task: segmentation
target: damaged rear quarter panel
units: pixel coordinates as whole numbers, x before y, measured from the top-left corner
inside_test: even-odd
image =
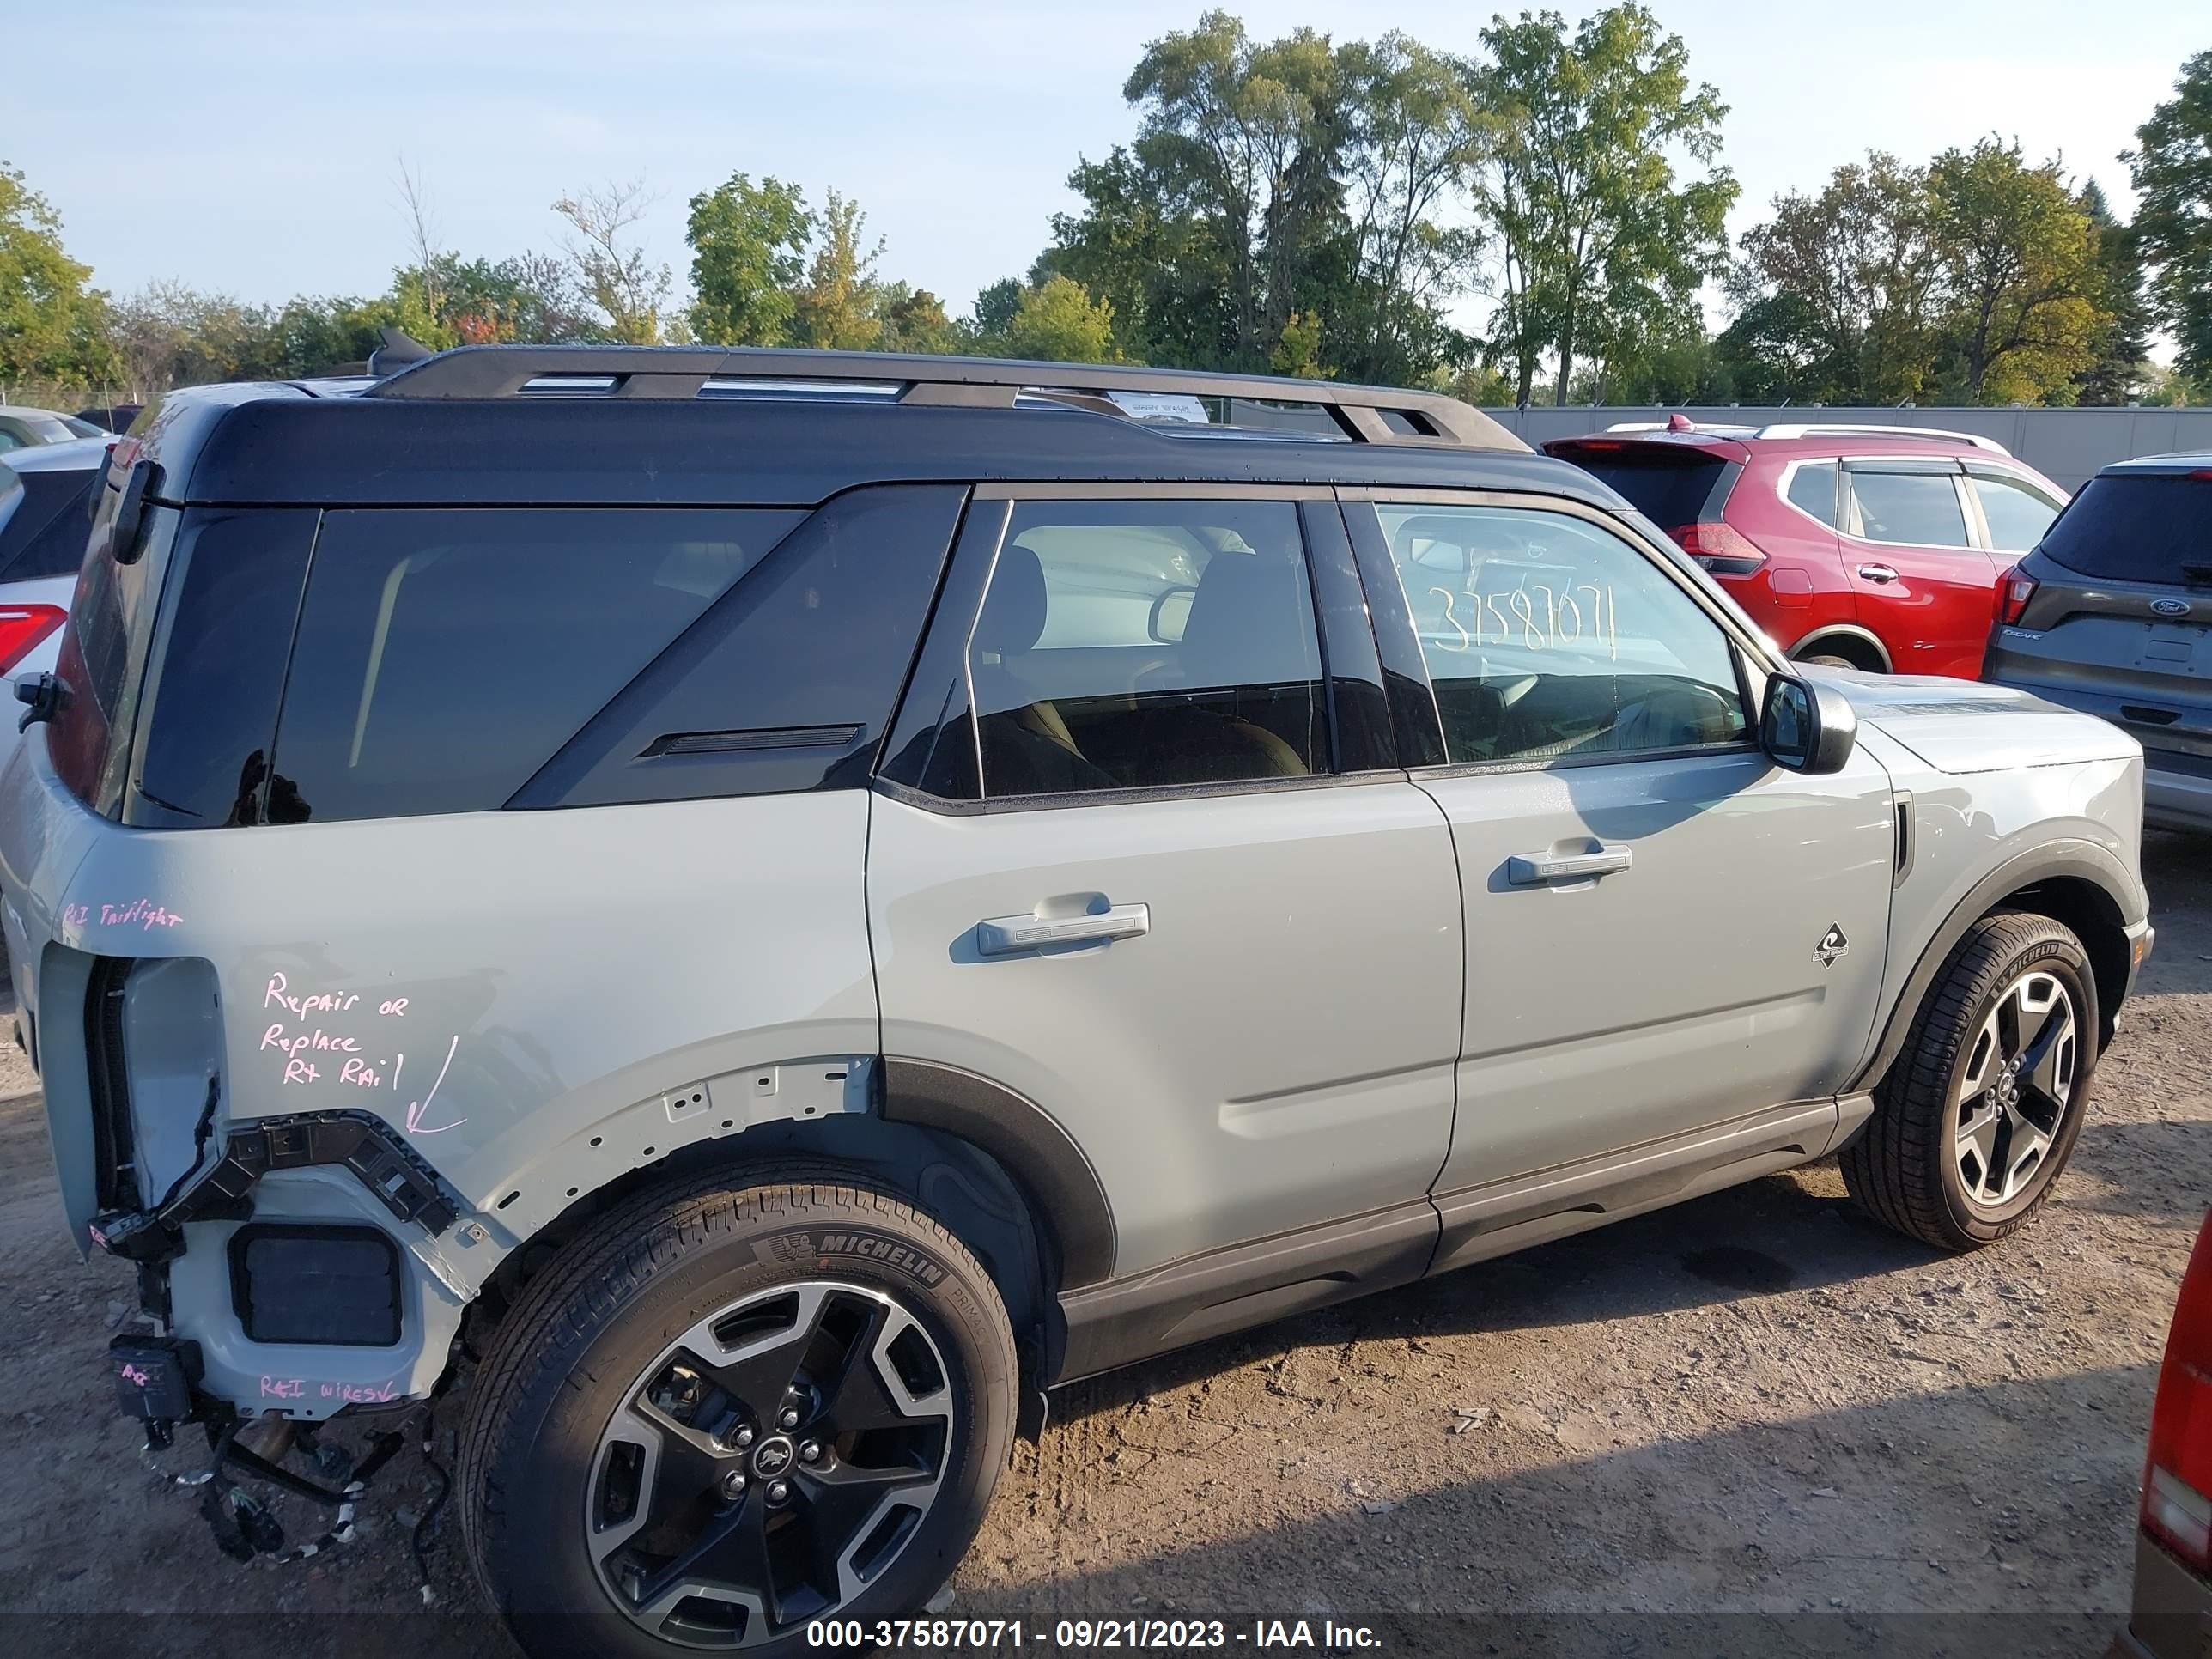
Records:
[[[461,1218],[439,1237],[392,1218],[343,1170],[275,1170],[254,1188],[256,1220],[362,1220],[391,1231],[415,1280],[402,1350],[319,1348],[273,1354],[246,1341],[231,1310],[222,1248],[234,1223],[192,1223],[172,1285],[177,1332],[203,1342],[211,1390],[250,1407],[316,1417],[396,1386],[398,1397],[424,1392],[441,1371],[457,1314],[503,1255],[583,1194],[682,1145],[744,1127],[746,1113],[696,1084],[737,1075],[785,1078],[784,1101],[748,1102],[751,1117],[848,1109],[862,1099],[878,1035],[862,895],[867,793],[838,791],[760,798],[194,831],[124,830],[63,800],[3,815],[14,825],[70,823],[74,873],[33,849],[1,848],[15,930],[51,929],[59,957],[199,957],[213,974],[167,976],[179,988],[211,983],[219,1001],[222,1124],[312,1112],[366,1110],[390,1124],[460,1197]],[[85,1044],[82,1013],[59,1008],[44,1031],[57,1147],[91,1112],[82,1074],[52,1060]],[[133,1080],[133,1118],[190,1134],[206,1085],[169,1070]],[[849,1079],[830,1085],[791,1060],[849,1056]]]

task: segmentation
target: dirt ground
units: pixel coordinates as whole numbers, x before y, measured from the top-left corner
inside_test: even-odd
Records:
[[[2212,853],[2205,842],[2154,836],[2146,855],[2160,947],[2098,1079],[2093,1115],[2051,1206],[2014,1240],[1963,1260],[1940,1256],[1856,1219],[1832,1164],[1765,1180],[1443,1279],[1187,1352],[1058,1394],[1042,1445],[1022,1447],[957,1583],[954,1614],[1027,1620],[1032,1635],[1063,1616],[1223,1618],[1235,1640],[1260,1618],[1372,1626],[1385,1651],[2091,1655],[2119,1624],[2129,1595],[2135,1498],[2155,1370],[2181,1266],[2212,1192]],[[113,1412],[100,1352],[131,1293],[114,1263],[80,1264],[64,1236],[35,1082],[10,1048],[0,1068],[0,1637],[13,1651],[216,1655],[405,1652],[426,1659],[505,1651],[476,1607],[447,1516],[431,1544],[434,1603],[424,1608],[407,1534],[437,1483],[412,1452],[392,1467],[356,1544],[300,1566],[238,1568],[216,1555],[189,1498],[140,1462],[137,1431]],[[285,1517],[298,1536],[319,1525],[295,1504]]]

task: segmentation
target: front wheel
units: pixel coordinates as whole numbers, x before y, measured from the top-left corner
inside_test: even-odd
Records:
[[[460,1469],[465,1530],[478,1575],[532,1659],[574,1655],[663,1656],[706,1647],[782,1654],[801,1650],[809,1622],[830,1617],[870,1621],[914,1612],[947,1579],[975,1534],[1010,1449],[1018,1372],[1007,1317],[990,1277],[951,1232],[895,1196],[818,1170],[708,1179],[643,1194],[607,1214],[526,1288],[474,1380]]]
[[[2073,1149],[2083,1121],[2098,1046],[2099,1015],[2094,975],[2080,939],[2061,922],[2032,913],[1997,912],[1978,921],[1949,957],[1920,1006],[1904,1048],[1876,1090],[1874,1117],[1839,1158],[1848,1190],[1859,1206],[1895,1230],[1947,1249],[1974,1249],[2014,1231],[2044,1200]]]

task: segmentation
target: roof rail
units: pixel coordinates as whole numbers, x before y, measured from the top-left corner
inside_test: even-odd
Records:
[[[1097,393],[1135,392],[1312,404],[1324,409],[1348,438],[1369,443],[1523,451],[1528,447],[1489,416],[1455,398],[1431,392],[1262,376],[1109,365],[1082,365],[955,356],[754,348],[506,345],[458,347],[405,368],[362,393],[365,398],[399,399],[494,399],[541,393],[678,399],[695,398],[710,379],[896,386],[897,401],[908,404],[1012,408],[1018,393],[1095,395],[1081,406],[1098,410]],[[591,383],[569,388],[533,383],[565,380]]]
[[[2003,445],[1984,435],[1952,429],[1899,424],[1812,422],[1772,424],[1759,428],[1754,436],[1769,439],[1787,439],[1829,434],[1874,434],[1905,436],[1963,442],[1978,448],[2008,457],[2011,453]]]

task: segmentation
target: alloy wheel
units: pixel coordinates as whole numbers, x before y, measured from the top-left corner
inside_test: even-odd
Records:
[[[753,1647],[842,1608],[879,1577],[915,1536],[948,1471],[955,1423],[949,1374],[938,1344],[918,1319],[879,1290],[832,1281],[802,1281],[756,1292],[696,1322],[638,1376],[610,1419],[595,1452],[586,1496],[586,1541],[602,1585],[620,1612],[663,1641],[702,1647]]]
[[[2080,1052],[2080,1029],[2073,997],[2061,979],[2048,971],[2032,970],[2018,976],[1998,995],[1970,1050],[1956,1085],[1952,1118],[1954,1153],[1964,1194],[1970,1204],[1983,1210],[1997,1209],[2016,1199],[2046,1166],[2070,1103]]]

